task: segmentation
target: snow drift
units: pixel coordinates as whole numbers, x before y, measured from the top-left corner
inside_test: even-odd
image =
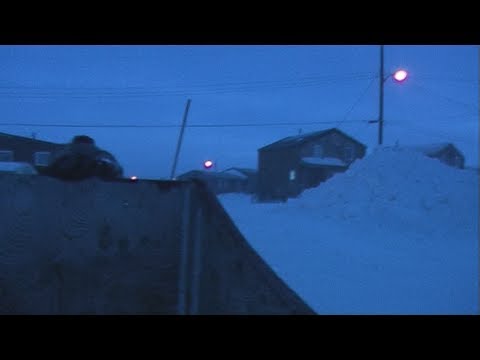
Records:
[[[336,314],[465,314],[478,313],[478,222],[479,212],[478,175],[470,171],[453,168],[413,150],[394,146],[393,148],[379,148],[362,160],[356,160],[345,173],[338,174],[316,188],[305,191],[298,199],[290,200],[285,204],[269,204],[253,203],[244,195],[221,195],[220,200],[240,229],[253,246],[282,278],[319,313]]]

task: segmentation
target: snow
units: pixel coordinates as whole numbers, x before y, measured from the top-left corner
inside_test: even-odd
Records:
[[[20,174],[37,174],[37,171],[30,164],[22,162],[1,162],[0,160],[0,172],[10,172]]]
[[[411,149],[399,148],[379,148],[363,159],[355,161],[346,172],[336,175],[316,188],[305,191],[298,199],[291,199],[285,204],[253,203],[247,195],[223,194],[219,199],[248,241],[285,282],[320,314],[478,314],[479,271],[478,224],[479,210],[479,174],[451,167]]]
[[[317,157],[305,157],[301,159],[303,160],[302,161],[308,164],[316,165],[331,166],[336,166],[347,167],[347,164],[346,164],[342,161],[340,159],[327,157],[323,158]]]

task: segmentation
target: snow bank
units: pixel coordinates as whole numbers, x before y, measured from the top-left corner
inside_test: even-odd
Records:
[[[350,314],[461,314],[478,313],[478,208],[478,175],[469,171],[453,168],[411,149],[399,148],[380,148],[365,158],[354,162],[345,173],[338,174],[316,188],[305,191],[298,199],[290,200],[285,204],[254,204],[244,195],[221,195],[220,200],[249,241],[274,269],[319,313]]]

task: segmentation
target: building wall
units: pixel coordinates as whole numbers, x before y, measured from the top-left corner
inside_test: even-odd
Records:
[[[456,167],[463,169],[464,167],[465,160],[463,155],[456,150],[452,145],[449,145],[437,153],[431,156],[438,159],[449,166]]]
[[[258,196],[260,201],[277,200],[285,200],[289,195],[298,193],[298,184],[295,180],[298,174],[300,168],[299,157],[299,153],[297,148],[288,147],[290,148],[282,148],[259,151],[258,160],[259,158],[258,169]],[[295,179],[290,181],[290,172],[295,171]]]
[[[161,188],[153,184],[141,183],[105,182],[95,179],[78,182],[64,182],[44,176],[26,176],[6,174],[0,176],[0,195],[3,200],[0,204],[1,223],[0,234],[0,280],[0,313],[53,314],[169,314],[177,312],[179,253],[183,232],[182,214],[183,194],[181,188]]]
[[[256,193],[258,188],[258,173],[256,174],[249,174],[248,177],[246,191],[247,193],[252,194]]]
[[[13,151],[13,161],[22,162],[26,162],[31,164],[35,166],[34,161],[34,152],[53,152],[63,147],[63,145],[44,142],[27,139],[28,138],[22,139],[23,138],[13,137],[7,136],[0,134],[0,150],[8,150]],[[40,171],[44,168],[40,166],[35,168]]]
[[[209,314],[216,313],[243,314],[268,314],[313,313],[311,309],[281,280],[273,272],[248,244],[225,212],[213,193],[200,183],[188,181],[145,181],[131,182],[124,180],[105,182],[95,179],[76,182],[65,182],[44,176],[0,174],[0,217],[0,314]]]
[[[331,132],[317,139],[313,139],[302,146],[301,153],[301,157],[312,157],[317,155],[315,147],[319,145],[322,149],[323,157],[330,157],[340,159],[348,165],[356,159],[361,158],[365,156],[365,148],[356,142],[349,139],[335,132]],[[351,149],[351,152],[348,150]]]
[[[192,203],[207,204],[203,207],[193,206],[195,212],[192,217],[197,230],[191,244],[193,263],[191,273],[192,287],[200,296],[191,298],[192,312],[207,314],[308,314],[314,313],[294,292],[284,285],[280,286],[283,282],[269,267],[245,240],[223,208],[216,199],[212,199],[212,194],[204,191],[193,193]]]
[[[260,201],[265,201],[277,199],[285,199],[288,197],[296,197],[305,189],[317,185],[331,176],[335,173],[345,170],[340,168],[326,167],[322,169],[310,169],[301,165],[301,159],[304,157],[331,157],[340,159],[348,165],[358,158],[364,158],[366,151],[365,147],[358,143],[336,132],[331,132],[297,146],[282,147],[260,150],[258,157],[259,161],[258,166],[259,181],[258,186],[258,197]],[[295,171],[295,178],[291,181],[289,171]],[[348,152],[345,150],[348,146],[352,150]],[[321,154],[317,153],[321,148]]]

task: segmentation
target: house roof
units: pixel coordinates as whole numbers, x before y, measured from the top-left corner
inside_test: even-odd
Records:
[[[241,177],[242,178],[247,179],[248,177],[247,175],[234,168],[230,168],[232,169],[228,169],[221,172],[225,174],[229,174]]]
[[[259,172],[256,169],[246,168],[232,167],[222,171],[225,172],[236,174],[234,173],[237,172],[243,175],[244,176],[250,176],[255,175]]]
[[[448,147],[453,147],[457,153],[458,152],[461,156],[465,156],[463,154],[454,144],[450,143],[433,143],[432,144],[428,144],[406,145],[401,145],[389,146],[387,147],[395,148],[395,147],[403,149],[408,149],[421,152],[426,155],[429,156],[433,156],[439,152],[447,148]]]
[[[289,147],[304,143],[309,141],[313,139],[320,138],[333,132],[339,133],[340,135],[345,137],[349,139],[366,148],[366,146],[350,136],[336,128],[327,129],[298,135],[294,136],[287,137],[275,142],[265,146],[259,149],[259,151],[276,149]]]
[[[9,138],[14,140],[19,141],[30,143],[41,143],[46,145],[55,146],[60,147],[58,146],[63,146],[63,144],[55,143],[47,141],[36,139],[26,137],[22,136],[16,135],[0,132],[0,137],[2,137]]]
[[[410,148],[414,150],[420,151],[427,155],[433,155],[446,148],[450,146],[451,146],[458,152],[463,155],[453,144],[449,143],[435,143],[433,144],[427,144],[417,145],[407,146],[407,148]]]

